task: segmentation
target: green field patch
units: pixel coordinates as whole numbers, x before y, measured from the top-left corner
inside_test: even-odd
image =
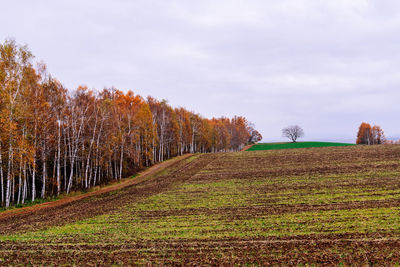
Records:
[[[153,196],[145,200],[144,202],[134,205],[135,209],[146,211],[155,211],[170,210],[185,209],[192,208],[190,209],[204,208],[214,208],[229,207],[242,206],[246,205],[246,198],[243,198],[242,194],[234,189],[222,188],[221,186],[220,191],[214,189],[208,192],[191,190],[187,191],[190,195],[189,196],[181,192],[172,192]]]
[[[128,240],[208,239],[234,237],[240,238],[257,237],[282,237],[294,235],[358,233],[390,232],[396,234],[400,233],[400,208],[380,208],[324,211],[314,212],[290,213],[258,217],[250,219],[235,219],[223,214],[210,216],[206,215],[168,216],[160,218],[143,220],[139,218],[134,219],[125,213],[98,217],[88,220],[40,231],[11,236],[1,236],[0,240],[21,241],[31,241],[58,238],[77,238],[91,243],[102,242],[121,242]]]
[[[245,184],[266,185],[272,185],[291,186],[296,185],[303,186],[308,186],[311,188],[314,186],[327,186],[332,184],[336,184],[341,187],[344,184],[348,184],[361,183],[369,180],[374,181],[378,181],[381,179],[391,179],[395,181],[400,180],[400,170],[398,171],[392,171],[378,172],[374,171],[355,173],[329,174],[315,174],[295,176],[289,175],[290,176],[268,177],[253,177],[252,180],[238,180]]]
[[[321,191],[307,191],[303,192],[299,191],[286,192],[288,193],[283,192],[276,196],[270,195],[268,199],[274,199],[277,201],[273,203],[277,205],[282,204],[290,205],[299,204],[315,205],[322,204],[327,204],[344,203],[351,202],[374,201],[383,200],[400,199],[400,190],[379,190],[371,189],[369,190],[363,189],[345,190],[335,189],[337,190]]]
[[[246,150],[248,151],[252,151],[273,150],[286,149],[305,148],[326,147],[352,146],[356,144],[345,143],[327,142],[294,142],[296,143],[290,142],[286,142],[288,143],[262,143],[256,144]]]
[[[347,175],[340,175],[326,176],[297,179],[292,177],[275,179],[268,180],[268,179],[248,181],[246,180],[234,179],[219,181],[208,183],[187,183],[167,192],[155,195],[135,205],[134,208],[143,211],[153,211],[206,208],[212,209],[224,207],[239,207],[257,205],[260,203],[270,203],[275,205],[284,204],[325,204],[342,203],[358,201],[383,200],[400,199],[400,189],[387,189],[373,186],[367,187],[363,186],[359,187],[353,185],[357,181],[361,182],[365,180],[377,178],[377,174],[366,175],[364,174],[351,174]],[[289,181],[293,185],[299,184],[299,189],[272,191],[269,189],[275,184],[278,186],[283,183],[290,185]],[[343,187],[344,181],[353,182],[351,187]],[[325,188],[321,186],[326,185],[329,180],[332,186]],[[396,177],[400,177],[400,173],[396,172]],[[392,172],[385,175],[392,175]],[[340,181],[340,184],[334,185]]]

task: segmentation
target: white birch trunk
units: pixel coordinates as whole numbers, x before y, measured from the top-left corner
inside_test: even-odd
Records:
[[[13,151],[12,140],[10,140],[8,156],[8,161],[7,180],[6,189],[5,204],[6,208],[8,208],[10,204],[10,196],[11,178],[13,154]]]
[[[57,152],[57,161],[56,159],[57,165],[57,197],[60,193],[61,187],[61,177],[60,179],[61,173],[60,163],[61,149],[61,123],[59,119],[58,121],[58,135]]]
[[[1,204],[4,205],[4,178],[3,165],[2,156],[2,152],[1,139],[0,141],[0,178],[1,194]]]

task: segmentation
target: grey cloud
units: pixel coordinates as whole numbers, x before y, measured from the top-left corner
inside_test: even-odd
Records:
[[[267,140],[281,141],[280,130],[286,125],[295,123],[303,125],[308,139],[353,141],[359,123],[366,120],[380,125],[389,136],[400,136],[398,121],[400,92],[399,53],[400,4],[394,0],[343,0],[333,1],[299,0],[266,1],[248,0],[163,1],[159,0],[135,1],[93,1],[44,1],[16,0],[4,4],[1,18],[0,39],[15,37],[17,41],[27,43],[36,56],[48,64],[49,71],[71,89],[83,84],[100,89],[106,86],[115,86],[123,90],[130,89],[139,94],[169,99],[174,106],[184,106],[208,117],[242,115],[253,121]]]

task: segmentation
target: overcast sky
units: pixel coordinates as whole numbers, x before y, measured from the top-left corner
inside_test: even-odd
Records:
[[[255,124],[264,137],[264,141],[282,141],[281,128],[294,123],[302,126],[306,134],[305,140],[347,141],[354,142],[358,126],[363,121],[380,125],[388,137],[400,137],[400,1],[374,0],[314,0],[209,0],[142,0],[68,0],[47,1],[15,0],[2,2],[0,20],[0,41],[13,37],[19,44],[27,44],[37,59],[47,63],[49,72],[71,90],[82,84],[98,89],[114,86],[124,91],[131,90],[145,97],[150,95],[160,99],[167,99],[172,106],[182,106],[208,117],[243,115]]]

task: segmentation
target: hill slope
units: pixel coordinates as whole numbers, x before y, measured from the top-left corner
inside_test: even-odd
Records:
[[[348,146],[352,146],[356,144],[345,143],[323,142],[294,142],[296,143],[290,142],[284,143],[262,143],[256,144],[250,147],[247,151],[253,151],[274,150],[285,149],[304,148],[325,147],[329,147]]]
[[[400,146],[353,146],[298,150],[285,150],[195,155],[176,162],[169,167],[136,185],[69,203],[57,208],[51,208],[0,219],[0,262],[4,265],[12,263],[33,264],[71,264],[100,265],[141,263],[178,264],[187,265],[192,263],[221,264],[240,264],[251,263],[270,264],[282,262],[295,264],[307,262],[312,263],[367,263],[398,262],[400,258]]]

